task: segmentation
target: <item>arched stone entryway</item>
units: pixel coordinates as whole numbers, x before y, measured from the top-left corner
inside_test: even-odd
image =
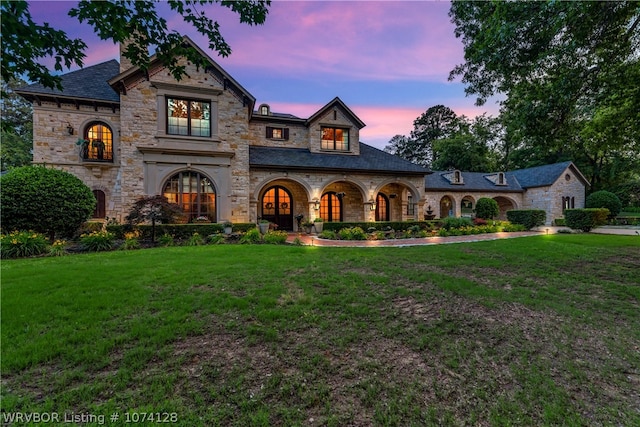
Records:
[[[455,205],[453,199],[449,196],[443,196],[440,200],[440,218],[446,218],[450,216],[455,216]]]
[[[322,192],[319,209],[318,216],[327,222],[360,222],[365,221],[363,209],[364,200],[360,188],[353,183],[346,181],[337,181],[326,185]]]
[[[308,219],[309,201],[308,190],[296,181],[288,179],[277,179],[263,183],[262,187],[258,193],[256,210],[257,218],[267,220],[276,225],[279,230],[292,231],[297,229],[295,217],[301,215]]]
[[[517,207],[515,202],[505,197],[501,196],[494,197],[494,199],[498,204],[499,209],[499,213],[498,220],[507,220],[506,212],[509,210],[516,209]]]

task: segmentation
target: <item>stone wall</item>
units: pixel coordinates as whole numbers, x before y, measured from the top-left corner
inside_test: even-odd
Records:
[[[549,187],[529,188],[524,196],[524,209],[542,209],[546,211],[546,225],[552,225],[554,220],[560,218],[564,218],[562,199],[564,197],[574,198],[574,208],[583,208],[585,204],[585,188],[584,184],[572,168],[569,168]]]

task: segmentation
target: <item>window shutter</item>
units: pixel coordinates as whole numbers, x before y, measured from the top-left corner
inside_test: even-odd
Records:
[[[266,138],[272,138],[273,136],[273,128],[271,127],[266,127]]]
[[[283,131],[283,138],[286,140],[290,139],[289,138],[289,130],[288,128],[284,128]]]

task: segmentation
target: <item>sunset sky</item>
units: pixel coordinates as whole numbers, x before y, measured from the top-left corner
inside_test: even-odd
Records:
[[[448,82],[448,75],[455,65],[463,62],[462,42],[454,37],[454,27],[448,16],[450,2],[440,1],[276,1],[272,2],[265,25],[253,27],[239,23],[238,15],[218,5],[210,6],[207,15],[218,21],[223,35],[234,51],[228,58],[219,57],[214,51],[208,53],[257,99],[257,104],[268,103],[274,112],[289,113],[306,119],[336,96],[340,97],[366,125],[360,132],[360,141],[382,149],[395,134],[409,135],[415,119],[432,106],[442,104],[461,114],[472,117],[486,112],[495,116],[499,110],[494,100],[481,107],[475,107],[473,98],[465,97],[463,84],[458,81]],[[46,2],[30,2],[31,17],[38,23],[48,22],[53,27],[65,30],[71,38],[82,38],[88,46],[85,66],[118,58],[118,47],[111,42],[98,40],[87,23],[83,24],[66,15],[75,2],[50,1]],[[169,29],[188,35],[205,50],[209,43],[178,16],[166,13]]]

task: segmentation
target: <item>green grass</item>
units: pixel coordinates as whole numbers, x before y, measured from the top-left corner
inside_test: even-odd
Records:
[[[394,248],[338,248],[224,245],[164,248],[2,261],[1,329],[2,411],[106,415],[108,425],[125,425],[124,412],[175,413],[180,426],[407,425],[640,425],[640,240],[635,236],[581,235],[541,236],[466,244]],[[108,424],[113,411],[121,414],[119,422]]]

